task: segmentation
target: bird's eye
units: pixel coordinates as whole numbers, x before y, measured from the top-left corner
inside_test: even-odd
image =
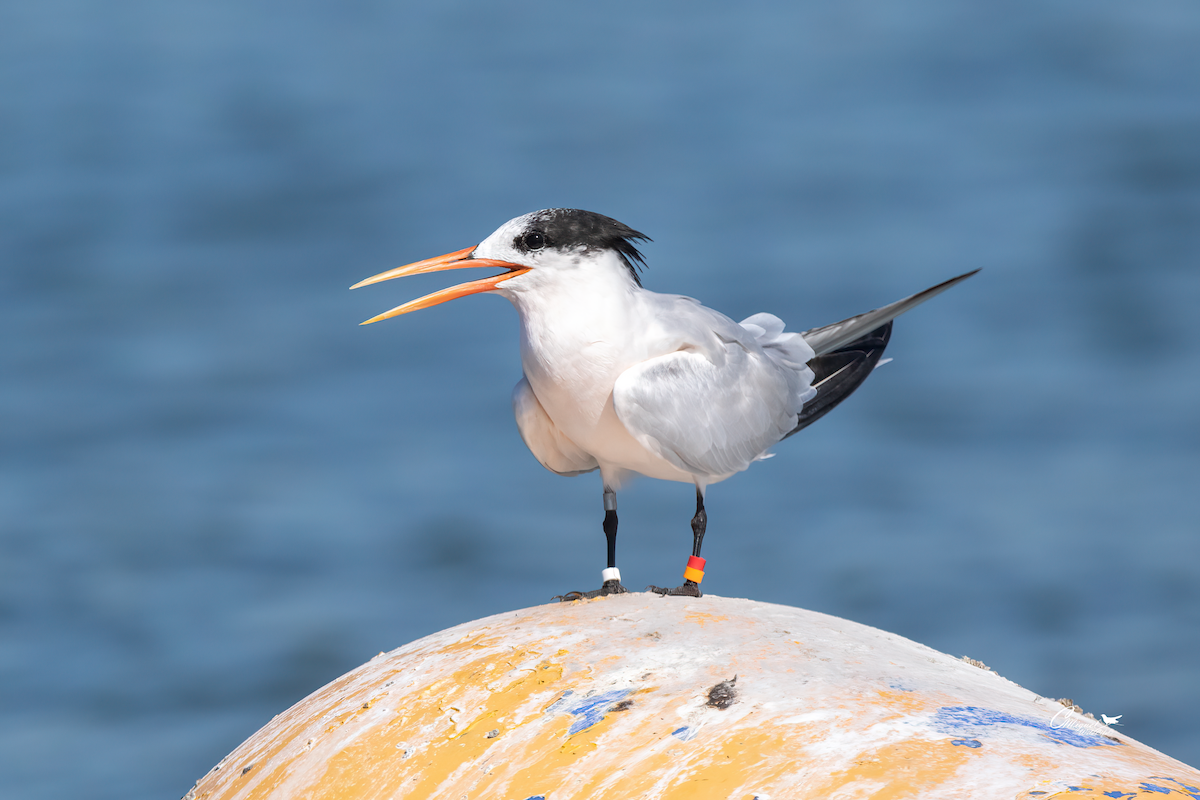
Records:
[[[525,249],[530,250],[539,250],[544,248],[546,243],[544,234],[538,231],[533,231],[524,234],[520,240]]]

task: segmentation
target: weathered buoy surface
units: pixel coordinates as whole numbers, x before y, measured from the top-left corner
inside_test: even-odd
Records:
[[[275,717],[196,784],[188,798],[337,798],[497,798],[503,800],[601,798],[1067,798],[1200,797],[1200,772],[1049,699],[1041,697],[987,670],[883,631],[815,612],[745,600],[714,597],[680,599],[640,593],[519,610],[460,625],[376,657]]]

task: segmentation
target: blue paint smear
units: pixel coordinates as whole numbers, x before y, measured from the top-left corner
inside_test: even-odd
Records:
[[[695,737],[699,729],[692,728],[688,726],[684,726],[672,731],[672,734],[683,741],[688,741]]]
[[[1105,792],[1102,795],[1113,798],[1132,797],[1136,797],[1135,793],[1126,793],[1115,790],[1111,791]]]
[[[975,739],[953,739],[950,744],[957,746],[965,746],[974,749],[980,748],[983,744]]]
[[[580,718],[569,727],[568,735],[573,735],[589,728],[602,720],[609,707],[633,693],[633,689],[622,689],[605,692],[587,697],[583,697],[572,700],[574,692],[570,690],[565,691],[562,697],[546,709],[546,713],[569,713]]]
[[[1183,783],[1173,778],[1158,776],[1152,776],[1151,780],[1162,780],[1171,782],[1176,784],[1183,788],[1183,790],[1192,796],[1193,800],[1200,800],[1200,788]]]
[[[1100,746],[1108,746],[1120,744],[1101,735],[1068,727],[1057,727],[1048,720],[1032,719],[990,709],[970,706],[957,706],[939,708],[933,719],[934,726],[947,733],[969,733],[979,735],[980,729],[1000,725],[1015,725],[1034,729],[1056,742],[1082,748]]]
[[[1171,789],[1144,782],[1139,787],[1140,790],[1146,792],[1156,792],[1166,794],[1170,794]]]
[[[545,800],[544,796],[538,795],[540,796],[532,796],[526,799],[527,800]]]

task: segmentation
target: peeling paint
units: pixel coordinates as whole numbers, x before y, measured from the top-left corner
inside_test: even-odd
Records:
[[[894,635],[814,612],[709,596],[692,600],[630,594],[506,613],[442,632],[376,657],[277,716],[221,763],[238,766],[210,771],[188,796],[213,800],[248,800],[482,797],[563,800],[620,797],[678,800],[858,797],[1124,798],[1162,796],[1200,800],[1200,773],[1124,736],[1095,733],[1082,716],[985,670]]]
[[[968,732],[973,736],[986,737],[991,729],[1003,726],[1016,726],[1036,731],[1050,740],[1080,748],[1121,745],[1119,741],[1114,741],[1102,734],[1084,731],[1061,724],[1056,724],[1054,718],[1044,719],[1021,716],[997,710],[972,706],[940,707],[933,725],[950,732]]]

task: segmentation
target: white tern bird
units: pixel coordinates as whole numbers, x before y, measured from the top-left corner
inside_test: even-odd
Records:
[[[386,271],[356,284],[353,288],[409,275],[468,267],[500,268],[499,274],[454,286],[404,304],[362,323],[367,324],[475,293],[498,293],[512,302],[519,315],[523,376],[513,391],[512,402],[521,437],[541,465],[565,477],[598,470],[602,479],[608,559],[600,590],[563,595],[566,600],[625,592],[616,563],[617,505],[615,491],[631,473],[695,485],[696,509],[692,522],[693,550],[679,588],[649,587],[660,594],[699,596],[705,561],[699,557],[706,526],[705,489],[769,456],[769,448],[817,420],[853,392],[877,365],[888,342],[893,318],[973,275],[972,271],[882,308],[801,333],[784,331],[784,323],[772,314],[758,313],[738,323],[688,297],[653,292],[642,287],[637,269],[645,264],[634,242],[650,238],[607,216],[575,209],[545,209],[509,220],[476,246]]]

